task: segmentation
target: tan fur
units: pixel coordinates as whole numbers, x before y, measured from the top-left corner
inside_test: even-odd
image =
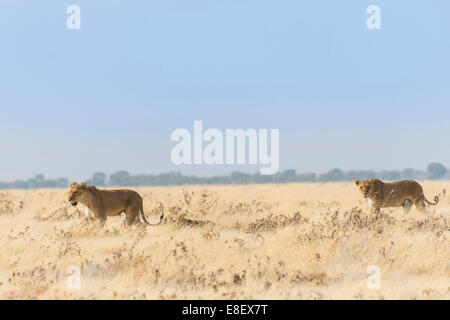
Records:
[[[93,186],[87,186],[86,183],[78,184],[74,182],[71,185],[68,195],[69,202],[74,206],[75,206],[80,202],[88,208],[101,223],[105,222],[107,216],[116,216],[125,211],[127,224],[130,225],[135,221],[136,216],[140,213],[143,220],[147,225],[151,225],[146,219],[144,214],[142,197],[135,191],[126,189],[116,190],[100,190]],[[163,218],[163,213],[160,218],[160,224]]]
[[[360,190],[363,195],[368,201],[372,211],[379,212],[380,208],[391,207],[403,207],[406,214],[414,204],[419,211],[424,212],[426,207],[425,203],[432,205],[438,204],[439,199],[436,195],[434,204],[425,198],[422,186],[415,181],[409,180],[385,183],[378,179],[371,179],[369,180],[355,180],[355,184]]]

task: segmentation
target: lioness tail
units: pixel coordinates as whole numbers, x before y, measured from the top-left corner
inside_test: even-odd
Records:
[[[164,216],[164,213],[162,213],[160,219],[159,223],[155,224],[150,224],[147,220],[144,213],[143,206],[144,205],[141,205],[140,212],[140,214],[143,220],[147,225],[151,226],[155,226],[161,224],[162,221]]]
[[[440,200],[438,196],[435,196],[434,200],[435,202],[433,203],[427,200],[425,196],[424,197],[425,202],[429,204],[430,205],[436,205],[438,204]]]

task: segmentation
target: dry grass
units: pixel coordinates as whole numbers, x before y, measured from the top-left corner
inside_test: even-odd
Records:
[[[450,198],[443,198],[438,206],[425,215],[414,210],[406,216],[401,209],[385,209],[382,214],[370,215],[367,206],[351,183],[331,184],[309,184],[136,188],[143,196],[148,218],[156,222],[161,209],[166,214],[163,224],[157,227],[125,226],[121,217],[108,218],[106,226],[101,229],[95,221],[87,221],[77,209],[66,205],[66,190],[0,191],[0,299],[9,299],[266,299],[450,299]],[[381,290],[371,290],[366,287],[369,265],[378,265],[382,273]],[[67,288],[68,267],[73,265],[81,267],[81,286],[79,290]],[[423,182],[428,198],[450,188],[450,182]]]

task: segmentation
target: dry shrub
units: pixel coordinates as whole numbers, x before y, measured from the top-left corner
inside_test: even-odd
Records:
[[[309,222],[309,218],[305,218],[298,212],[291,217],[288,217],[284,215],[280,215],[275,217],[271,216],[259,220],[255,223],[250,224],[247,229],[248,232],[261,232],[274,231],[285,227],[289,225],[298,224],[304,224]]]
[[[85,216],[77,207],[72,207],[67,201],[63,201],[60,205],[56,210],[48,211],[48,213],[40,214],[35,216],[34,218],[39,221],[48,221],[52,222],[61,221],[65,221],[73,219],[79,219]]]
[[[424,219],[417,220],[411,219],[403,221],[407,226],[407,230],[411,232],[435,232],[441,234],[446,231],[450,231],[450,219],[445,217],[442,215],[434,216],[430,215]]]
[[[238,201],[237,203],[229,203],[227,208],[224,212],[225,214],[236,215],[254,215],[262,213],[266,213],[273,214],[273,211],[278,207],[278,203],[273,204],[263,201],[255,200],[246,202],[242,201]]]
[[[291,280],[291,283],[301,284],[304,283],[312,283],[318,286],[322,286],[327,284],[328,280],[328,275],[324,272],[319,272],[303,273],[299,271]]]
[[[0,215],[16,215],[20,214],[23,210],[24,206],[24,201],[23,201],[12,195],[10,191],[6,191],[4,192],[0,192]]]

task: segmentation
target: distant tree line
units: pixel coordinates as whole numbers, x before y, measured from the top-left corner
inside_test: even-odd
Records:
[[[239,172],[233,172],[229,175],[208,177],[200,177],[183,175],[178,172],[172,172],[155,175],[148,174],[132,175],[126,171],[119,171],[108,176],[100,172],[95,173],[92,178],[86,181],[88,185],[103,186],[155,186],[184,185],[245,184],[278,183],[303,182],[337,182],[352,181],[356,179],[363,179],[378,178],[382,180],[402,180],[407,179],[420,180],[431,179],[429,180],[450,179],[450,173],[445,166],[439,163],[431,163],[425,171],[410,169],[387,171],[362,170],[345,172],[339,169],[334,169],[322,174],[310,173],[299,173],[291,169],[280,172],[276,175],[268,176],[258,174],[250,174]],[[36,175],[35,177],[26,181],[17,180],[11,183],[0,183],[0,189],[7,189],[18,188],[22,189],[43,188],[63,188],[69,186],[69,181],[65,178],[50,180],[45,179],[43,175]]]
[[[17,180],[11,183],[4,183],[0,182],[0,189],[24,189],[45,188],[63,188],[68,186],[69,183],[67,178],[61,178],[53,180],[48,180],[44,178],[44,175],[37,175],[33,178],[29,179],[25,181]]]

